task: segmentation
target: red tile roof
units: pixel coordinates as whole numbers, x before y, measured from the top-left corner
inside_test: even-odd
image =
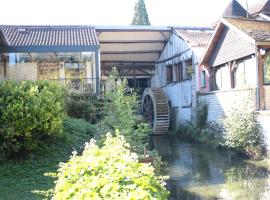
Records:
[[[5,37],[9,46],[80,46],[99,45],[99,43],[96,34],[95,28],[90,26],[0,26],[0,29]]]
[[[192,46],[195,47],[206,47],[208,44],[211,38],[213,33],[211,29],[207,28],[200,28],[196,30],[191,29],[179,28],[175,28],[175,32],[182,38]]]

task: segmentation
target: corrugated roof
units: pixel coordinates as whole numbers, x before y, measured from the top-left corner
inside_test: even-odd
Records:
[[[80,46],[99,45],[99,43],[96,34],[95,28],[90,26],[0,26],[0,29],[5,37],[7,41],[9,46],[68,46]]]
[[[192,29],[176,28],[175,29],[176,34],[182,38],[192,46],[195,47],[206,47],[208,44],[212,36],[213,32],[211,28],[197,28],[196,30]]]
[[[241,5],[237,0],[232,0],[226,8],[223,13],[221,17],[245,17],[247,16],[247,12]]]
[[[258,0],[258,2],[250,7],[249,9],[249,13],[252,15],[258,14],[259,13],[266,9],[267,12],[267,9],[269,13],[270,11],[270,1],[268,0]]]
[[[270,39],[270,22],[268,21],[264,21],[254,20],[248,19],[250,20],[239,19],[225,18],[227,21],[237,28],[245,33],[252,38],[257,41],[269,41]]]

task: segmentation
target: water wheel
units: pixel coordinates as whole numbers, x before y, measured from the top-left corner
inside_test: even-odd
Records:
[[[169,125],[169,115],[170,117],[168,101],[162,89],[158,88],[146,88],[142,96],[141,109],[142,114],[145,119],[153,130],[153,134],[157,135],[166,134],[167,134]]]

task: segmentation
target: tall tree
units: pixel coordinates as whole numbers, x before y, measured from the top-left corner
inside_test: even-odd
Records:
[[[144,1],[145,0],[138,0],[138,1],[135,6],[134,12],[134,16],[132,21],[132,25],[151,25],[149,19],[148,15]]]

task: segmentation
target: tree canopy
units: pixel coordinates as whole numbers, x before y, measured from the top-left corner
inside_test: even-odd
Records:
[[[138,0],[138,1],[135,6],[134,12],[134,16],[131,24],[134,25],[151,25],[149,19],[148,15],[144,1],[145,0]]]

